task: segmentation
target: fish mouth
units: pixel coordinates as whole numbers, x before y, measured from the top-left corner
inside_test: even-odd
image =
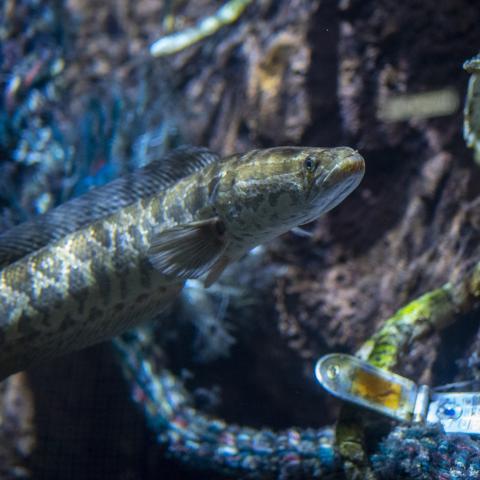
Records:
[[[355,150],[344,147],[338,154],[339,158],[331,170],[321,181],[322,186],[334,186],[342,183],[346,183],[353,188],[355,188],[363,177],[365,170],[365,162],[362,156]]]
[[[347,156],[341,161],[339,166],[341,171],[345,176],[356,175],[360,175],[363,177],[365,170],[365,162],[362,156],[355,150],[353,150],[352,153]]]

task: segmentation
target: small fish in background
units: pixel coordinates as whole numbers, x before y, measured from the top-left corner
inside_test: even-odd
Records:
[[[110,338],[155,317],[177,297],[187,279],[203,278],[207,287],[216,281],[226,267],[243,256],[254,247],[298,226],[309,222],[338,205],[360,182],[364,173],[364,161],[361,155],[351,148],[278,147],[222,158],[206,149],[185,147],[103,187],[95,189],[5,233],[0,238],[0,379],[41,360],[64,354]]]

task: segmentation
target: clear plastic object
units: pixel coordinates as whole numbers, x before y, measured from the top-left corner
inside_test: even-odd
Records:
[[[456,392],[442,393],[432,392],[427,385],[417,385],[408,379],[393,373],[375,367],[355,357],[344,354],[330,354],[321,358],[316,364],[315,373],[317,379],[322,386],[332,394],[344,400],[375,411],[400,421],[441,424],[446,433],[465,433],[471,435],[480,435],[480,392]]]
[[[426,410],[423,406],[425,394],[418,396],[420,389],[414,382],[395,374],[372,366],[352,356],[344,354],[330,354],[321,358],[316,364],[315,373],[318,382],[330,393],[346,401],[351,402],[402,421],[411,421],[415,415],[421,417]],[[425,391],[426,396],[428,401],[428,395]]]

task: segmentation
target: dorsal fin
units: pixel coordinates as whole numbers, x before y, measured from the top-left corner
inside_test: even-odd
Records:
[[[179,180],[219,160],[219,156],[205,148],[199,147],[180,147],[160,159],[156,160],[132,173],[111,182],[104,186],[96,188],[81,196],[71,200],[43,214],[17,226],[0,235],[0,269],[26,255],[83,227],[139,200],[154,194],[174,184]]]

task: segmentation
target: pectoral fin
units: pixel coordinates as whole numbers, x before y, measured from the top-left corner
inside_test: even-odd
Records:
[[[203,285],[207,288],[209,287],[218,279],[230,262],[230,260],[226,255],[221,255],[218,259],[212,266]]]
[[[155,268],[166,275],[184,279],[197,278],[210,271],[222,256],[225,249],[225,228],[223,223],[218,217],[206,220],[180,225],[155,233],[148,254],[150,261]]]

